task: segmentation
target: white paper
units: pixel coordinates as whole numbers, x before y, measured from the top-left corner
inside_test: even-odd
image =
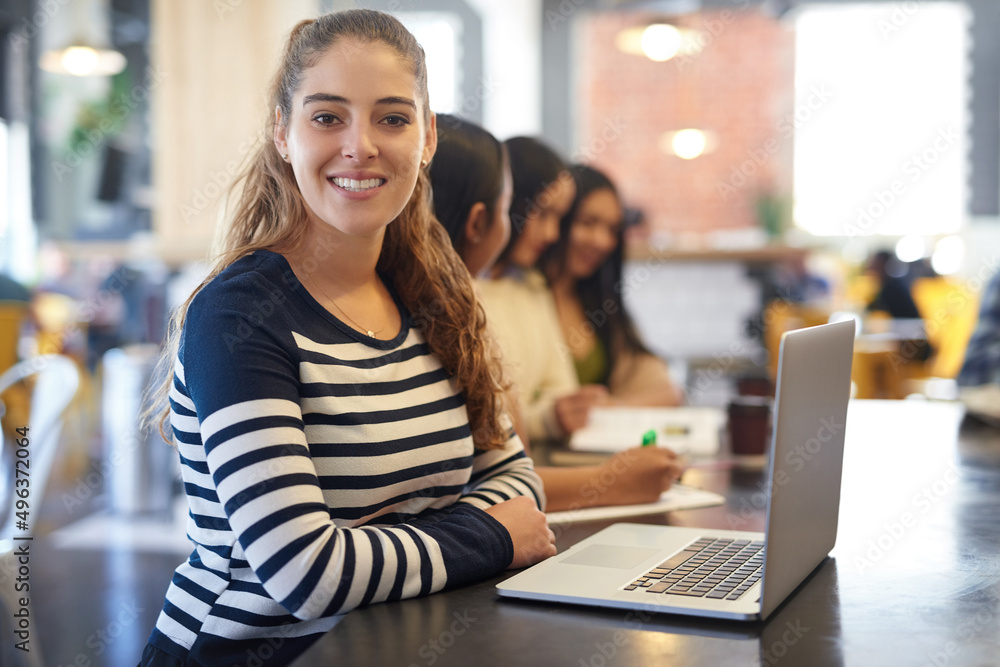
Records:
[[[546,515],[550,524],[562,524],[596,520],[605,520],[638,515],[658,513],[724,504],[725,498],[718,494],[700,489],[674,484],[670,489],[663,493],[658,501],[645,504],[606,506],[554,512],[550,512]]]
[[[615,452],[641,445],[644,432],[655,430],[657,434],[656,445],[668,447],[677,453],[695,457],[710,457],[718,453],[720,442],[720,430],[725,424],[725,412],[718,408],[702,407],[648,408],[605,407],[592,409],[587,426],[573,433],[568,444],[569,450],[591,452]]]

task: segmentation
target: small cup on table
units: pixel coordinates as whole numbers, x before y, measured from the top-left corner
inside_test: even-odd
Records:
[[[772,398],[757,396],[737,396],[732,399],[727,408],[730,451],[740,466],[754,468],[763,467],[767,459],[771,432]]]

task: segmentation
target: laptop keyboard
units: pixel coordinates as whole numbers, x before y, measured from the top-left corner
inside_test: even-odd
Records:
[[[623,590],[634,590],[643,589],[647,592],[713,599],[736,600],[759,580],[763,571],[763,541],[707,538],[701,538],[644,575],[626,585]]]

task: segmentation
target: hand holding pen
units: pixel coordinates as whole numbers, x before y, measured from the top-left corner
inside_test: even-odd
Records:
[[[679,467],[680,471],[675,480],[680,481],[684,473],[692,469],[710,469],[714,470],[723,469],[728,469],[733,467],[733,462],[729,460],[721,460],[717,459],[693,461],[689,456],[685,455],[678,456],[671,452],[674,457],[674,463]],[[657,431],[654,429],[649,429],[643,434],[641,442],[641,448],[656,447],[657,443]]]
[[[654,502],[680,477],[683,468],[676,454],[668,448],[655,446],[655,430],[649,443],[645,437],[641,446],[618,452],[601,465],[601,469],[597,478],[605,487],[603,500],[605,504],[638,504]]]

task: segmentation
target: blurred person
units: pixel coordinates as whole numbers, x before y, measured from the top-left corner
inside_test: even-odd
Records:
[[[866,307],[866,312],[875,312],[884,313],[893,319],[921,319],[921,314],[913,298],[911,288],[899,261],[892,252],[885,250],[874,253],[866,268],[867,272],[875,277],[878,287],[875,295]],[[911,353],[907,353],[906,357],[918,361],[927,361],[933,355],[933,346],[925,339],[911,341]]]
[[[510,239],[511,227],[508,209],[511,203],[512,185],[506,147],[491,134],[475,124],[448,114],[437,114],[438,136],[437,150],[428,170],[431,181],[435,214],[447,232],[453,246],[474,277],[485,276],[492,268]]]
[[[583,385],[607,385],[611,404],[641,406],[676,406],[682,402],[683,394],[672,382],[667,365],[646,347],[627,311],[621,291],[624,259],[624,211],[616,188],[604,173],[584,165],[574,165],[571,170],[575,183],[575,198],[561,221],[558,241],[547,249],[541,260],[542,269],[552,290],[562,332],[571,353],[579,382]]]
[[[483,304],[520,398],[525,426],[529,439],[559,439],[586,425],[591,407],[607,404],[607,389],[600,385],[579,385],[560,328],[551,291],[536,264],[546,248],[558,239],[560,219],[572,204],[575,188],[572,177],[562,160],[553,150],[535,138],[516,137],[506,141],[513,186],[510,214],[511,226],[510,238],[489,274],[490,279],[479,283]]]
[[[774,299],[779,299],[794,303],[810,304],[826,302],[830,297],[832,292],[830,280],[810,270],[805,256],[798,256],[776,264],[772,268],[761,271],[759,278],[763,289],[762,300],[765,304]]]
[[[870,259],[865,270],[877,280],[877,290],[875,296],[866,306],[868,312],[876,311],[884,312],[894,319],[916,319],[921,317],[912,295],[909,284],[900,270],[901,264],[892,252],[886,250],[882,250],[875,253]]]
[[[493,261],[506,244],[510,233],[509,207],[511,196],[510,175],[504,146],[485,129],[456,117],[438,114],[438,148],[429,169],[435,212],[471,273],[480,274],[489,270]],[[555,511],[590,506],[640,503],[655,501],[681,473],[675,454],[665,447],[637,447],[614,455],[601,465],[564,467],[534,467],[543,481],[549,509]],[[512,411],[520,413],[516,394],[512,401]]]
[[[987,385],[1000,385],[1000,272],[996,272],[986,285],[982,293],[977,323],[966,348],[963,364],[957,379],[958,385],[967,387]]]

